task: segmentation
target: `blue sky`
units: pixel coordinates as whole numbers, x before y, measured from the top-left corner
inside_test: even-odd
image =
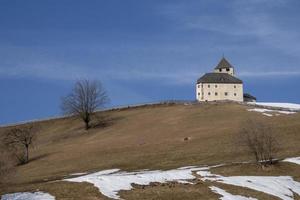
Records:
[[[191,100],[195,98],[194,83],[203,73],[211,71],[223,55],[235,66],[239,77],[245,81],[245,90],[256,96],[259,101],[289,102],[300,103],[300,93],[298,92],[300,84],[300,0],[230,0],[226,1],[212,0],[192,0],[188,1],[174,0],[113,0],[109,1],[101,0],[78,1],[74,0],[29,0],[25,1],[11,0],[1,0],[0,5],[0,89],[1,93],[0,104],[0,124],[5,124],[60,115],[60,101],[62,96],[68,94],[75,80],[84,78],[101,80],[106,88],[111,99],[109,107],[113,106],[173,99]]]

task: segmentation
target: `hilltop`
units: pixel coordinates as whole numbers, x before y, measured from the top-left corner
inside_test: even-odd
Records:
[[[98,113],[106,116],[107,122],[105,126],[94,127],[88,131],[84,131],[82,122],[72,117],[35,122],[40,128],[37,140],[31,152],[32,161],[25,165],[16,167],[15,175],[0,186],[0,194],[23,191],[33,191],[39,189],[54,195],[58,199],[107,199],[95,187],[88,183],[50,182],[63,179],[74,173],[95,172],[107,169],[119,169],[129,171],[146,169],[155,170],[165,170],[188,166],[211,166],[219,164],[231,163],[253,160],[252,156],[246,153],[246,150],[237,146],[236,139],[242,124],[251,118],[259,119],[275,127],[277,137],[280,142],[280,150],[277,156],[283,158],[300,156],[300,113],[291,114],[279,113],[271,117],[258,112],[249,112],[254,106],[232,103],[206,103],[202,104],[167,104],[143,106],[132,108],[111,110]],[[255,174],[272,175],[289,175],[300,181],[300,168],[292,164],[284,163],[265,172],[251,164],[246,167],[239,165],[216,168],[215,171],[224,175],[251,175]],[[177,194],[171,199],[196,199],[200,196],[207,199],[217,199],[217,195],[211,192],[206,185],[182,186],[175,185],[171,193]],[[138,188],[132,192],[128,191],[121,194],[127,199],[152,199],[151,194],[158,198],[165,199],[170,195],[170,189],[158,186],[156,191],[155,187],[146,188],[144,192],[140,194]],[[236,192],[247,193],[255,195],[264,199],[273,199],[265,195],[225,186],[224,188]],[[2,127],[0,131],[1,135],[11,127]],[[187,191],[191,191],[190,196],[186,196]]]

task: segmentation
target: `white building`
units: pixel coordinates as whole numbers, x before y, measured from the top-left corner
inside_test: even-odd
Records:
[[[217,101],[228,100],[241,102],[244,100],[243,95],[243,82],[235,76],[235,71],[233,66],[223,57],[212,73],[207,73],[197,80],[196,91],[196,99],[201,102],[206,101]]]

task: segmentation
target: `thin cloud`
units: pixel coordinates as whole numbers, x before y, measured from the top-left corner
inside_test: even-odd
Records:
[[[293,1],[275,0],[255,0],[253,1],[239,0],[226,1],[227,6],[220,12],[210,12],[200,9],[204,6],[200,4],[171,4],[164,7],[160,8],[159,13],[164,16],[172,19],[178,23],[177,27],[188,30],[201,30],[223,34],[228,36],[237,37],[235,36],[243,37],[254,38],[266,46],[272,47],[280,50],[283,54],[287,54],[298,57],[300,50],[300,46],[295,44],[300,43],[299,28],[295,24],[283,23],[279,23],[277,19],[284,20],[278,13],[277,11],[280,7],[280,10],[286,9],[293,4]],[[194,12],[195,8],[197,8],[200,12]]]
[[[253,47],[252,41],[245,45],[235,42],[230,41],[220,44],[210,44],[220,40],[211,40],[210,43],[203,40],[198,45],[193,43],[183,44],[172,39],[173,44],[168,43],[152,42],[150,48],[148,43],[133,44],[129,46],[124,45],[121,50],[118,44],[108,45],[104,46],[101,52],[102,58],[91,58],[100,63],[104,61],[105,67],[96,67],[91,64],[78,63],[65,60],[55,60],[55,56],[48,58],[44,55],[37,55],[40,49],[33,52],[29,60],[26,52],[31,49],[25,49],[19,52],[20,56],[15,56],[15,52],[19,49],[12,49],[10,53],[12,55],[7,65],[1,58],[0,76],[5,77],[33,77],[54,80],[75,80],[81,78],[87,78],[113,80],[139,81],[146,80],[158,80],[165,84],[193,84],[204,72],[209,72],[215,63],[207,65],[207,55],[219,53],[219,49],[231,52],[238,50],[246,52],[254,50],[259,50],[260,47]],[[285,28],[280,24],[276,22],[276,14],[273,9],[280,6],[285,7],[288,1],[278,0],[256,0],[252,1],[240,0],[226,2],[226,6],[222,5],[225,9],[225,13],[202,12],[197,12],[200,7],[197,1],[190,4],[182,3],[174,3],[163,6],[158,9],[158,13],[172,20],[172,25],[187,30],[205,30],[220,33],[235,39],[240,37],[244,39],[254,38],[259,41],[262,46],[268,46],[270,50],[277,49],[283,54],[298,56],[300,52],[300,46],[295,44],[300,43],[299,30],[295,27]],[[297,61],[287,68],[279,68],[280,65],[271,60],[270,62],[266,61],[258,64],[268,66],[269,72],[261,71],[256,67],[257,71],[253,68],[243,67],[239,68],[240,71],[239,76],[247,77],[268,76],[276,76],[280,75],[289,76],[298,76],[299,72],[295,70]],[[178,64],[179,60],[178,55],[189,55],[193,53],[193,60],[186,56],[184,61]],[[245,66],[241,60],[243,56],[237,55],[237,59],[240,66]],[[255,51],[251,56],[256,57],[261,56]],[[195,59],[197,53],[203,57]],[[213,1],[213,4],[219,4],[219,1]],[[3,52],[7,51],[7,48],[3,48]],[[100,50],[95,47],[95,52]],[[107,54],[109,58],[105,58]],[[259,66],[254,63],[254,66]],[[190,32],[183,32],[187,34]],[[279,71],[283,69],[286,71]]]
[[[188,72],[184,71],[178,71],[178,70],[170,72],[170,71],[161,70],[156,72],[144,70],[140,70],[116,69],[97,69],[89,67],[77,66],[72,65],[64,63],[60,63],[56,62],[51,64],[40,63],[40,64],[35,63],[35,64],[20,65],[13,67],[6,67],[0,69],[0,76],[5,77],[9,77],[24,78],[28,77],[52,80],[71,81],[86,78],[92,79],[111,80],[139,81],[148,80],[159,80],[165,84],[188,84],[196,78],[199,73]]]
[[[285,76],[300,76],[300,71],[268,71],[266,72],[243,72],[239,73],[239,76],[244,77],[268,77]]]

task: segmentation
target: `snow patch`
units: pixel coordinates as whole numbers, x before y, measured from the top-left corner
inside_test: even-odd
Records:
[[[82,172],[78,173],[73,173],[69,175],[71,176],[77,176],[86,175],[88,173],[86,172]]]
[[[6,194],[1,197],[1,200],[55,200],[55,197],[47,193],[41,192],[36,192],[32,193],[28,192],[20,192],[22,193],[18,193]]]
[[[288,115],[293,114],[294,114],[297,112],[287,111],[274,110],[259,108],[254,108],[252,109],[248,109],[248,111],[253,112],[259,112],[266,116],[270,117],[273,116],[271,113],[276,113],[275,115],[278,116],[280,115],[277,113],[284,114]]]
[[[207,170],[207,167],[202,168],[192,167],[185,167],[177,169],[164,171],[159,170],[153,171],[124,172],[119,172],[118,173],[119,169],[107,170],[75,178],[65,179],[65,181],[76,182],[87,182],[91,183],[96,187],[97,187],[102,194],[110,198],[116,199],[120,199],[118,192],[122,190],[129,190],[133,189],[132,184],[144,185],[148,185],[153,182],[164,183],[169,182],[188,183],[187,180],[192,180],[196,178],[193,174],[194,171],[203,170]]]
[[[194,185],[194,183],[192,182],[187,181],[183,180],[178,180],[177,182],[181,184],[187,184]]]
[[[178,169],[162,171],[161,170],[151,171],[124,172],[118,169],[106,170],[74,178],[65,179],[65,181],[78,182],[87,182],[91,183],[96,187],[97,187],[102,194],[110,198],[116,199],[120,199],[119,191],[124,190],[130,190],[133,188],[132,184],[143,185],[148,185],[155,182],[161,183],[172,182],[176,182],[182,184],[193,184],[192,180],[196,179],[193,173],[201,176],[200,180],[205,181],[209,181],[222,183],[247,188],[275,196],[284,200],[293,200],[293,193],[300,195],[300,183],[293,180],[293,178],[289,176],[232,176],[226,177],[212,173],[208,170],[215,167],[222,166],[224,165],[215,165],[217,166],[205,167],[201,167],[191,166],[178,168]],[[217,187],[211,187],[212,191],[221,195],[222,195],[221,199],[226,200],[255,200],[255,198],[245,197],[238,195],[233,195]],[[300,158],[291,158],[284,160],[290,162],[298,162],[300,159]]]
[[[247,188],[275,196],[284,200],[293,200],[294,198],[293,193],[300,195],[300,182],[294,181],[292,177],[288,176],[232,176],[226,177],[216,174],[212,174],[209,170],[216,167],[224,166],[226,164],[222,164],[208,167],[187,166],[176,169],[163,171],[161,170],[147,170],[132,172],[121,171],[118,169],[113,169],[105,170],[73,178],[64,179],[64,181],[77,182],[87,182],[92,184],[99,189],[102,194],[113,199],[120,199],[119,191],[124,190],[130,190],[133,188],[132,184],[143,185],[148,185],[155,182],[159,183],[174,182],[181,184],[193,184],[192,180],[197,179],[194,173],[202,177],[199,180],[217,182]],[[47,193],[41,192],[36,192],[32,193],[28,192],[18,193],[6,194],[1,197],[1,200],[54,200],[56,198]],[[211,185],[210,189],[216,193],[222,195],[221,200],[257,200],[254,198],[241,196],[239,195],[233,195],[220,188]],[[282,161],[295,163],[300,165],[300,157],[293,158],[288,158]],[[80,175],[83,173],[76,173],[72,175]]]
[[[207,180],[209,181],[213,181],[222,183],[241,187],[245,187],[251,189],[262,192],[267,194],[272,195],[284,200],[293,200],[293,192],[300,195],[300,183],[293,180],[293,178],[289,176],[277,176],[279,177],[271,176],[232,176],[226,177],[212,174],[209,172],[200,171],[196,173],[204,178],[201,178],[202,182]]]
[[[264,113],[262,114],[265,116],[272,117],[273,115],[272,114]]]
[[[255,108],[253,109],[248,109],[248,111],[259,112],[263,113],[266,112],[272,112],[272,110],[259,108]]]
[[[263,102],[250,102],[247,104],[254,105],[265,106],[277,108],[282,108],[286,109],[295,110],[295,111],[300,110],[300,104],[288,103],[279,103]]]
[[[300,165],[300,157],[296,157],[292,158],[288,158],[283,160],[285,162],[289,162],[294,163]]]
[[[218,198],[221,200],[257,200],[256,198],[246,197],[238,195],[233,195],[229,193],[224,190],[214,186],[210,186],[212,187],[209,187],[213,192],[222,196],[223,197]]]
[[[292,114],[296,114],[296,112],[288,111],[277,111],[278,113],[283,114],[288,114],[286,115]]]

